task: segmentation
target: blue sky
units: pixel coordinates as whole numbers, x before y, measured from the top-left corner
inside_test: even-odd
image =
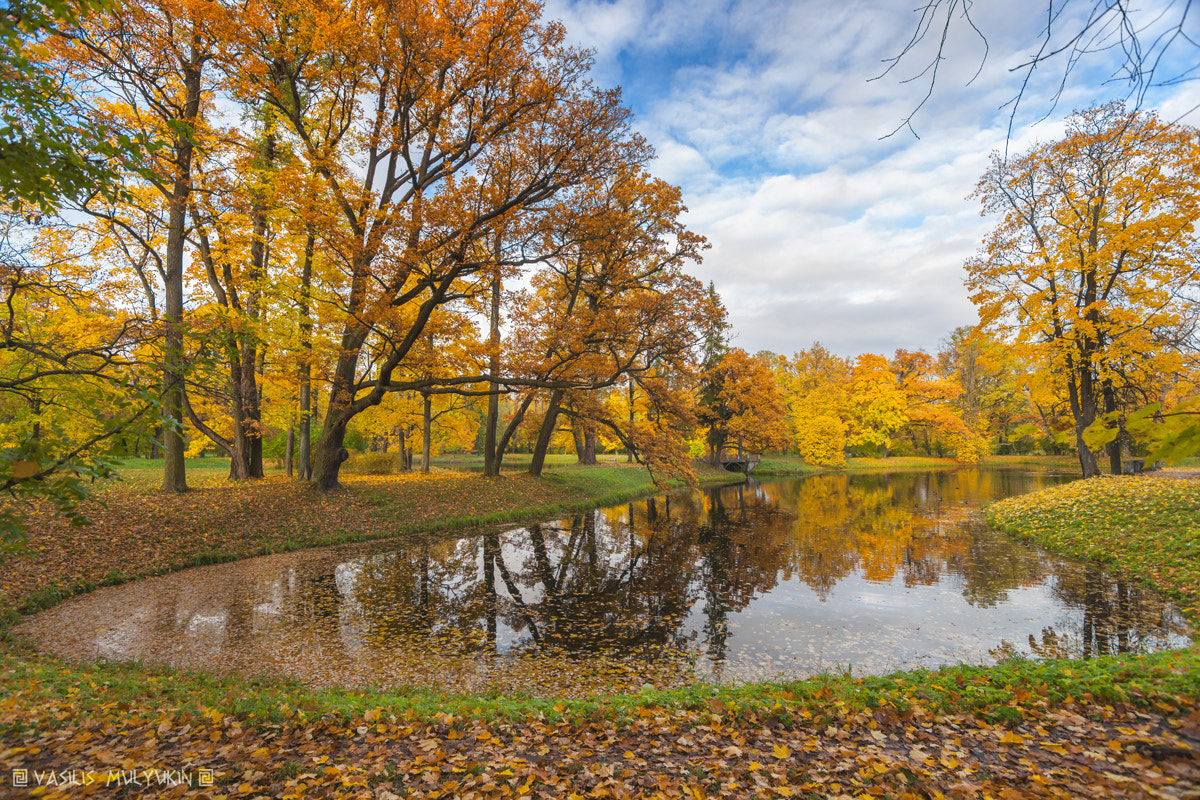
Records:
[[[635,126],[658,150],[653,173],[683,187],[689,227],[708,238],[711,248],[693,274],[715,283],[729,310],[737,347],[790,354],[817,341],[844,357],[870,351],[890,355],[897,347],[933,351],[953,328],[976,321],[963,283],[962,263],[974,254],[990,223],[970,195],[991,151],[1005,147],[1010,117],[1003,105],[1017,93],[1021,76],[1009,71],[1031,53],[1047,13],[1043,0],[1009,0],[974,4],[971,17],[987,36],[988,57],[978,73],[985,46],[961,19],[955,21],[933,96],[912,122],[920,139],[904,129],[887,138],[921,102],[928,81],[902,82],[922,71],[932,51],[916,51],[891,74],[872,82],[913,33],[917,2],[883,0],[546,0],[546,17],[563,20],[570,40],[595,51],[595,82],[624,88],[626,102],[637,115]],[[1009,149],[1018,152],[1057,136],[1070,111],[1124,95],[1124,84],[1104,85],[1114,66],[1102,53],[1082,61],[1053,112],[1050,98],[1063,77],[1059,67],[1038,71],[1018,111]],[[1200,84],[1153,92],[1149,102],[1164,118],[1200,124],[1199,102]],[[1078,0],[1057,23],[1056,30],[1072,30],[1072,14],[1087,12],[1092,0]],[[1180,58],[1197,59],[1197,50],[1180,50]],[[1190,33],[1200,36],[1200,23],[1193,19]],[[1167,0],[1146,0],[1147,9]]]

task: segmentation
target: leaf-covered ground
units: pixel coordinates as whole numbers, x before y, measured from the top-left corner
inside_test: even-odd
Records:
[[[1131,797],[1200,798],[1200,655],[1196,649],[1137,658],[1107,658],[1084,662],[1007,661],[991,669],[969,667],[859,679],[830,676],[784,685],[691,688],[573,702],[494,697],[446,697],[396,690],[368,693],[310,690],[288,682],[175,672],[136,665],[64,663],[8,641],[0,652],[0,796],[404,797],[789,797],[914,798]],[[350,530],[361,521],[392,519],[414,489],[402,483],[370,482],[331,500],[296,494],[297,512],[283,499],[263,512],[252,496],[270,485],[204,492],[151,512],[158,495],[113,496],[98,531],[63,531],[58,542],[40,530],[37,579],[6,573],[5,595],[19,600],[50,582],[64,585],[122,567],[142,535],[155,536],[138,568],[167,565],[205,551],[252,552],[287,513],[298,530]],[[996,522],[1059,547],[1110,559],[1176,595],[1193,614],[1200,605],[1200,554],[1195,551],[1200,484],[1140,478],[1088,481],[993,506]],[[448,487],[441,519],[461,517],[460,504],[485,503],[483,480],[463,477],[470,485]],[[245,524],[248,533],[241,551],[233,534]],[[94,547],[102,564],[85,562]],[[165,507],[189,521],[179,526]]]
[[[1200,775],[1195,753],[1200,731],[1200,712],[1166,705],[1147,712],[1083,701],[1053,704],[1013,700],[1011,719],[992,724],[972,713],[933,714],[921,707],[853,709],[829,701],[817,712],[780,703],[777,709],[745,710],[717,698],[701,709],[666,709],[647,703],[626,719],[549,720],[535,717],[506,722],[442,714],[431,718],[379,708],[347,720],[330,715],[315,719],[281,706],[279,722],[250,723],[211,707],[161,713],[152,702],[34,705],[19,693],[0,702],[4,725],[29,724],[34,732],[8,736],[0,761],[9,772],[19,765],[35,786],[47,796],[110,796],[117,781],[124,796],[298,797],[313,796],[380,797],[951,797],[971,798],[1082,797],[1195,797]]]
[[[990,524],[1066,555],[1116,565],[1119,569],[1179,599],[1182,610],[1194,621],[1200,617],[1200,479],[1196,479],[1118,476],[1069,483],[1055,489],[1006,499],[991,506],[986,513]]]
[[[542,481],[519,473],[491,481],[466,473],[446,472],[344,477],[342,490],[324,495],[297,481],[279,477],[238,484],[229,483],[221,471],[211,470],[191,476],[192,492],[170,495],[155,489],[161,478],[137,475],[125,481],[104,486],[83,509],[93,524],[78,529],[43,507],[31,516],[30,556],[9,561],[0,577],[0,604],[19,604],[37,596],[70,594],[81,589],[193,565],[311,546],[393,536],[411,532],[549,515],[560,509],[590,504],[596,500],[641,495],[653,487],[643,469],[611,466],[600,469],[557,472]]]

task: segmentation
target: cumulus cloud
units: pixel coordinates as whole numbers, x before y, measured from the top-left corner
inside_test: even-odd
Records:
[[[902,123],[922,101],[929,78],[918,75],[934,55],[935,37],[919,44],[891,73],[873,82],[908,42],[917,19],[908,6],[876,0],[548,0],[547,15],[564,21],[573,40],[596,51],[596,80],[625,87],[640,130],[658,151],[655,173],[683,187],[689,226],[713,245],[695,274],[714,283],[726,302],[741,348],[789,353],[818,341],[841,355],[921,348],[932,350],[952,328],[975,321],[963,283],[962,262],[974,254],[989,224],[970,195],[993,150],[1017,152],[1061,134],[1061,119],[1071,111],[1109,97],[1102,85],[1114,67],[1101,61],[1067,80],[1050,70],[1036,72],[1008,130],[1021,75],[1010,70],[1027,59],[1038,38],[1045,0],[973,5],[973,20],[986,36],[986,44],[963,19],[955,19],[933,91],[907,131]],[[1165,118],[1182,115],[1200,104],[1197,88],[1187,85],[1161,97]]]

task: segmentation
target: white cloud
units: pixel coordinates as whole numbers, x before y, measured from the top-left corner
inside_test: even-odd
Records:
[[[962,261],[973,255],[989,225],[970,195],[992,150],[1006,147],[1012,98],[1021,84],[1009,70],[1030,53],[1041,23],[1042,0],[973,6],[973,18],[986,35],[990,52],[978,76],[984,45],[962,20],[955,21],[933,96],[913,120],[920,139],[905,130],[885,139],[919,104],[926,87],[920,77],[905,85],[933,57],[930,38],[883,80],[870,81],[906,43],[916,19],[907,6],[873,0],[826,3],[815,0],[550,0],[547,15],[565,20],[572,39],[597,50],[597,80],[623,84],[638,114],[637,126],[660,153],[653,171],[683,188],[689,226],[713,244],[696,276],[714,281],[729,309],[740,347],[789,353],[818,340],[842,355],[934,347],[952,328],[975,321],[963,284]],[[1028,85],[1008,149],[1018,152],[1060,134],[1062,117],[1101,98],[1094,69],[1064,88],[1053,119],[1030,127],[1051,105],[1062,75],[1040,70]],[[1164,104],[1164,119],[1200,104],[1200,90],[1189,87]]]

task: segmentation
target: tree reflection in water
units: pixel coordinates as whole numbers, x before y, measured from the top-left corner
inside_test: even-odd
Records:
[[[503,533],[453,541],[415,543],[364,559],[352,592],[366,619],[366,638],[377,647],[423,648],[428,653],[474,653],[489,656],[488,676],[498,678],[515,660],[551,658],[565,664],[599,659],[606,670],[673,684],[701,672],[713,679],[759,676],[746,662],[787,666],[786,660],[767,650],[789,651],[793,665],[801,660],[806,616],[830,639],[838,638],[837,622],[856,601],[851,593],[880,594],[873,602],[887,613],[873,620],[854,607],[845,638],[878,649],[901,628],[948,630],[937,615],[966,616],[949,635],[970,636],[973,613],[1004,608],[1006,617],[994,639],[971,643],[957,659],[951,652],[938,662],[981,657],[1001,640],[1011,625],[1044,632],[1040,641],[1028,632],[1029,655],[1091,654],[1163,647],[1184,628],[1170,607],[1090,568],[1070,565],[985,529],[973,514],[979,500],[1016,492],[1013,475],[983,469],[952,472],[869,476],[821,475],[795,481],[741,485],[666,496]],[[798,602],[792,612],[765,618],[755,607],[795,599],[801,587],[821,606],[843,610],[818,613]],[[893,649],[915,651],[927,637],[902,636]],[[963,608],[943,608],[949,583]],[[771,637],[772,619],[790,630]],[[814,671],[810,659],[793,672]],[[855,664],[871,664],[866,655],[852,658]]]
[[[252,671],[281,671],[315,684],[426,685],[450,691],[482,690],[571,695],[676,685],[696,679],[733,680],[805,675],[850,663],[858,673],[990,659],[989,653],[1080,657],[1182,646],[1188,642],[1182,620],[1167,603],[1088,565],[1067,563],[987,529],[976,515],[980,503],[1056,483],[1060,478],[1011,471],[966,469],[942,472],[869,475],[825,475],[672,494],[509,531],[455,538],[444,536],[358,546],[353,557],[341,550],[311,551],[211,567],[98,591],[37,616],[36,637],[64,656],[155,659]]]

